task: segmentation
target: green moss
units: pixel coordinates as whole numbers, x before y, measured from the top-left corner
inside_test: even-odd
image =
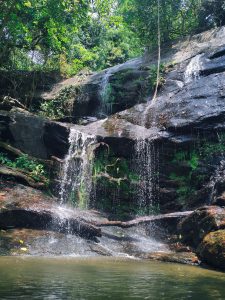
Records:
[[[98,201],[94,204],[97,209],[109,212],[116,215],[117,217],[123,219],[128,217],[128,215],[135,214],[138,209],[135,197],[136,193],[136,187],[139,180],[139,176],[132,170],[131,162],[125,158],[119,157],[121,158],[116,157],[112,151],[107,149],[99,152],[95,160],[93,167],[93,177],[94,183],[98,191]]]
[[[225,134],[219,136],[218,141],[209,142],[204,140],[200,142],[200,144],[197,148],[190,151],[179,151],[175,153],[171,161],[174,166],[176,166],[182,163],[185,166],[187,166],[187,175],[181,175],[173,172],[169,176],[170,179],[176,181],[178,186],[177,192],[178,200],[181,204],[185,204],[191,196],[198,190],[199,186],[202,186],[207,178],[208,178],[209,174],[203,174],[199,172],[200,162],[205,162],[211,158],[224,152],[225,152]],[[189,172],[188,170],[189,166]]]

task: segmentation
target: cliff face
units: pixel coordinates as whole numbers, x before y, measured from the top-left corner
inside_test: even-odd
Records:
[[[96,74],[85,74],[56,84],[51,91],[41,95],[46,99],[53,99],[67,86],[80,87],[82,97],[74,98],[72,117],[82,123],[80,118],[93,116],[84,125],[74,125],[75,129],[79,132],[97,137],[96,141],[102,143],[96,151],[96,161],[103,166],[114,163],[118,159],[123,162],[123,167],[116,165],[109,175],[114,178],[126,178],[122,185],[113,184],[106,178],[98,180],[96,198],[100,208],[112,207],[115,191],[119,191],[117,197],[120,204],[131,208],[137,197],[144,199],[143,203],[151,204],[156,211],[167,212],[196,208],[203,204],[216,203],[220,200],[225,190],[224,173],[225,127],[225,27],[195,36],[189,40],[175,44],[172,48],[163,50],[162,57],[163,66],[161,84],[156,101],[152,104],[151,99],[154,88],[150,83],[154,76],[154,69],[157,62],[157,55],[136,59]],[[66,155],[69,148],[68,137],[71,124],[55,122],[27,113],[19,109],[14,109],[0,112],[1,121],[0,134],[1,138],[17,148],[33,156],[46,159],[55,156],[62,158]],[[110,149],[110,154],[101,161],[102,154],[106,151],[104,144]],[[134,181],[138,175],[141,180],[142,184]],[[116,174],[117,167],[121,169],[120,174]],[[127,106],[132,108],[124,110]]]

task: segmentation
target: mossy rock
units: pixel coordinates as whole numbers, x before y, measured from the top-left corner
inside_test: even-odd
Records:
[[[212,266],[220,269],[225,270],[225,230],[217,230],[219,231],[212,232],[207,235],[199,246],[197,250],[198,253],[203,262],[204,262]]]

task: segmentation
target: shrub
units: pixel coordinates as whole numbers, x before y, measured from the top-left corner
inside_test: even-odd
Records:
[[[34,160],[30,159],[28,155],[26,154],[20,156],[14,160],[9,159],[6,154],[2,153],[0,153],[0,164],[2,164],[9,167],[14,168],[20,169],[25,171],[28,172],[31,177],[36,181],[42,181],[44,178],[47,183],[47,179],[46,178],[47,176],[44,165]]]

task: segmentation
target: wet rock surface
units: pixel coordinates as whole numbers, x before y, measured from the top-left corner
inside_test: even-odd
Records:
[[[9,186],[1,189],[0,218],[0,228],[4,230],[12,228],[17,228],[40,229],[44,230],[48,229],[53,231],[65,233],[76,234],[83,237],[94,239],[99,236],[101,236],[101,230],[98,228],[92,225],[87,221],[82,220],[79,214],[79,212],[68,208],[59,207],[56,202],[56,199],[50,197],[41,192],[31,188],[20,185],[16,185],[14,186]]]
[[[199,259],[196,255],[195,253],[189,252],[171,253],[172,252],[164,253],[160,253],[155,252],[157,253],[150,253],[146,258],[153,260],[161,261],[166,262],[170,262],[184,264],[195,265],[199,265],[200,263]]]
[[[164,251],[169,251],[166,239],[168,232],[163,235],[159,233],[159,224],[158,219],[162,222],[163,216],[157,217],[150,223],[145,222],[138,224],[131,224],[125,228],[117,226],[102,226],[101,229],[91,225],[97,223],[106,224],[108,221],[107,216],[96,211],[81,211],[77,209],[57,205],[54,198],[44,195],[43,192],[21,185],[9,183],[5,186],[1,186],[0,199],[0,251],[2,255],[78,255],[91,256],[95,255],[100,256],[128,256],[140,258],[148,258],[147,255],[151,252]],[[173,222],[173,227],[185,214],[165,216],[165,222]]]

